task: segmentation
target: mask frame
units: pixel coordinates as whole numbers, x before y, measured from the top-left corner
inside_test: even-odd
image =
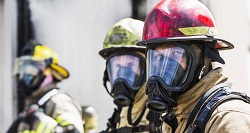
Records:
[[[150,77],[158,77],[154,79],[157,79],[158,81],[163,87],[164,88],[169,91],[180,92],[184,92],[188,86],[192,81],[196,71],[197,67],[196,60],[196,56],[194,51],[188,46],[186,45],[190,45],[193,43],[185,42],[169,42],[169,45],[177,46],[183,48],[187,53],[188,51],[188,55],[190,55],[189,62],[187,68],[185,76],[185,79],[181,85],[177,86],[173,86],[167,85],[163,79],[160,76],[156,75],[151,75],[149,78],[147,74],[147,78],[149,81]],[[147,61],[147,67],[150,67],[151,65],[149,54],[149,49],[155,49],[155,47],[161,45],[165,44],[168,45],[167,43],[156,43],[158,44],[153,44],[149,47],[146,49]],[[149,68],[146,69],[149,70]],[[186,43],[188,44],[183,44]]]
[[[19,87],[17,88],[21,90],[19,91],[22,92],[24,91],[27,95],[31,95],[30,94],[38,89],[41,83],[42,83],[46,76],[45,72],[47,68],[51,64],[53,59],[52,58],[46,59],[44,60],[39,58],[35,58],[31,56],[23,56],[19,58],[16,61],[14,68],[14,73],[16,76]],[[26,82],[24,78],[27,78],[28,75],[33,76],[32,79],[31,78],[28,84],[27,80]],[[35,70],[36,68],[36,73],[34,73],[32,74],[32,69]],[[29,72],[28,72],[30,68],[31,71]],[[26,69],[28,70],[25,70]]]
[[[155,63],[150,61],[149,49],[153,49],[154,50],[156,46],[161,45],[172,45],[170,46],[175,47],[177,46],[185,50],[190,57],[189,62],[186,62],[187,65],[186,68],[185,81],[184,79],[182,83],[177,86],[175,86],[167,85],[163,79],[160,76],[156,75],[147,75],[147,84],[146,93],[148,96],[148,100],[146,104],[146,105],[149,109],[154,111],[160,113],[166,112],[167,113],[172,110],[172,109],[178,105],[177,101],[177,97],[182,93],[185,92],[195,76],[197,69],[196,56],[195,52],[189,46],[194,43],[184,42],[171,42],[167,43],[162,42],[162,43],[153,44],[149,47],[148,47],[146,51],[147,57],[147,67],[151,67],[155,64],[149,64],[151,63]],[[149,68],[146,69],[149,70]]]
[[[146,79],[146,61],[145,57],[144,57],[141,55],[137,53],[133,52],[117,52],[115,53],[114,53],[107,59],[106,64],[106,76],[111,85],[111,90],[108,92],[112,92],[112,88],[114,87],[114,84],[117,79],[121,80],[123,78],[118,78],[113,81],[115,82],[110,81],[110,75],[108,67],[109,60],[116,56],[129,55],[134,56],[138,58],[139,58],[140,70],[140,77],[138,81],[140,82],[136,85],[138,86],[132,86],[127,82],[124,80],[123,80],[125,85],[130,88],[130,89],[134,91],[138,91],[142,86],[145,83]]]
[[[121,51],[113,53],[107,60],[106,63],[106,71],[105,69],[103,80],[103,84],[106,90],[110,96],[114,98],[113,101],[118,107],[122,107],[129,106],[133,105],[135,95],[136,95],[139,90],[144,85],[146,78],[146,61],[145,57],[140,54],[140,53]],[[110,66],[108,66],[109,60],[116,56],[123,56],[121,55],[126,55],[135,57],[139,59],[138,62],[139,65],[136,67],[135,68],[139,67],[140,71],[139,80],[134,80],[138,82],[140,82],[135,85],[137,86],[133,86],[126,81],[123,77],[116,77],[112,83],[110,80],[110,75],[112,75],[108,72],[111,71]],[[106,82],[109,81],[111,85],[111,87],[109,90],[108,87],[106,86]],[[122,66],[126,66],[128,64],[124,63],[126,64],[122,64]],[[120,65],[118,62],[118,66],[120,67],[121,63]],[[129,64],[132,62],[128,61]]]

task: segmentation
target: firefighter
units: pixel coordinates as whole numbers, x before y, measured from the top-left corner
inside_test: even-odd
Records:
[[[113,97],[113,101],[117,106],[112,116],[109,120],[107,130],[102,132],[115,132],[119,133],[136,132],[152,132],[152,133],[156,130],[151,124],[147,116],[150,114],[148,109],[146,109],[146,105],[147,97],[145,94],[145,79],[146,65],[144,52],[145,48],[136,45],[140,40],[141,42],[143,23],[142,21],[130,18],[124,18],[112,26],[108,31],[105,39],[103,45],[103,49],[99,53],[106,61],[106,69],[104,73],[104,85],[108,93]],[[108,80],[111,86],[110,89],[105,85]]]
[[[64,91],[58,88],[57,84],[63,80],[69,77],[69,72],[64,68],[58,64],[58,57],[55,52],[48,47],[38,43],[34,41],[29,41],[24,47],[21,52],[21,56],[17,58],[14,70],[17,77],[18,85],[20,90],[17,92],[24,92],[26,96],[25,107],[24,111],[20,113],[18,118],[12,125],[8,131],[8,132],[43,133],[60,133],[64,132],[79,133],[84,133],[83,129],[82,112],[81,106]]]
[[[163,132],[169,133],[174,132],[179,133],[188,132],[225,133],[246,132],[250,132],[250,112],[249,97],[245,94],[236,90],[231,89],[231,84],[226,82],[227,77],[223,76],[221,67],[213,68],[211,62],[217,62],[225,65],[225,62],[219,53],[219,50],[226,50],[235,48],[232,43],[218,37],[218,33],[213,16],[205,6],[197,0],[161,0],[148,14],[145,21],[142,41],[138,43],[138,46],[146,46],[147,72],[147,85],[146,90],[148,97],[147,106],[149,109],[163,114],[162,121],[169,116],[174,117],[169,123],[164,122],[163,128]]]

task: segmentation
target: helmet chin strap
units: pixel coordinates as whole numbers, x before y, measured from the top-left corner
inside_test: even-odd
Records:
[[[107,70],[107,67],[104,72],[103,81],[103,85],[105,88],[108,94],[112,97],[113,97],[111,93],[111,91],[110,93],[107,87],[107,81],[109,81]]]

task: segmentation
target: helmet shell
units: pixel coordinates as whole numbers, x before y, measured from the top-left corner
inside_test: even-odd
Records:
[[[199,40],[210,41],[217,40],[216,47],[218,49],[231,49],[235,46],[229,42],[225,40],[221,39],[217,37],[218,33],[215,23],[215,21],[211,13],[206,6],[197,0],[161,0],[149,13],[146,18],[143,31],[143,41],[137,45],[146,45],[154,43],[159,43],[171,41],[176,41]]]
[[[99,53],[103,58],[107,59],[108,56],[115,51],[122,48],[126,48],[137,51],[142,51],[144,54],[144,47],[139,46],[135,45],[142,40],[142,34],[144,22],[142,21],[130,18],[126,18],[121,20],[115,24],[109,29],[107,33],[103,44],[103,48]]]
[[[59,81],[60,81],[69,77],[69,72],[63,67],[58,64],[59,60],[58,56],[57,55],[53,50],[48,47],[38,43],[32,40],[33,41],[28,42],[22,50],[21,52],[21,56],[31,56],[31,59],[34,60],[50,60],[52,61],[48,67],[52,68],[52,75]]]

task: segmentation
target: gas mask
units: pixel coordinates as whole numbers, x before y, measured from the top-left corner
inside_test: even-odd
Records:
[[[32,57],[30,56],[25,56],[18,58],[16,61],[14,69],[14,74],[17,76],[18,88],[20,92],[24,92],[27,95],[31,95],[31,93],[38,89],[41,83],[42,83],[46,76],[44,73],[44,72],[46,68],[51,62],[51,60],[46,60],[32,59]]]
[[[148,62],[147,71],[147,77],[148,77],[146,93],[148,97],[147,107],[151,110],[161,113],[170,111],[173,107],[177,106],[177,98],[181,93],[185,91],[188,86],[192,81],[196,70],[196,57],[194,51],[189,47],[185,45],[177,43],[173,43],[167,44],[156,45],[153,49],[149,48],[147,52],[147,64]]]
[[[107,68],[107,72],[108,78],[111,84],[111,90],[108,90],[108,91],[114,99],[113,100],[113,101],[117,106],[122,107],[128,106],[132,104],[134,100],[135,95],[142,86],[145,81],[145,70],[146,72],[145,65],[145,58],[140,55],[141,54],[133,53],[118,53],[111,55],[107,60],[107,65],[106,63]]]

